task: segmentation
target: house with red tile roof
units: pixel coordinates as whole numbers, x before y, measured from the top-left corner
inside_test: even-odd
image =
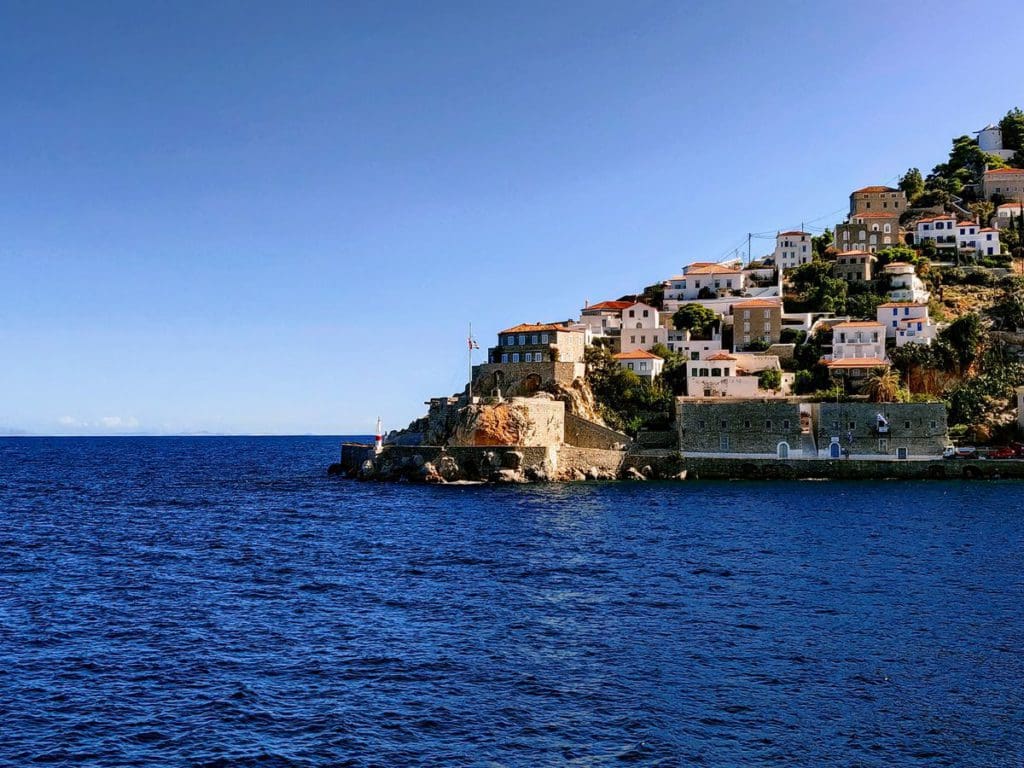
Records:
[[[1024,201],[1024,169],[1006,168],[1002,169],[985,170],[982,177],[982,191],[985,198],[990,199],[998,194],[1004,201]]]
[[[629,352],[618,353],[613,356],[620,366],[633,372],[640,377],[652,381],[662,373],[664,362],[663,358],[644,350],[634,350]]]

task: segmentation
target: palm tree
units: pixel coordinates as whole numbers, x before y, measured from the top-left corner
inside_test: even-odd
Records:
[[[899,375],[890,367],[880,367],[872,370],[865,380],[864,391],[873,402],[893,402],[897,400],[900,387]]]

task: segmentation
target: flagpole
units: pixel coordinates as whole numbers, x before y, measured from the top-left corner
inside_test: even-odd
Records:
[[[469,404],[471,405],[473,401],[472,383],[472,356],[473,348],[472,325],[470,321],[469,325],[468,346],[468,360],[469,382]]]

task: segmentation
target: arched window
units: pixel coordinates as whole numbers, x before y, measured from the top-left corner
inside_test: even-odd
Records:
[[[777,449],[777,454],[779,459],[788,459],[789,455],[789,446],[787,442],[783,441],[778,444]]]

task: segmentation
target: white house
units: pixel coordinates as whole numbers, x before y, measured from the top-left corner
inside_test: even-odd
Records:
[[[996,209],[995,215],[991,222],[999,229],[1005,229],[1011,226],[1012,222],[1015,217],[1024,217],[1024,202],[1011,202],[1000,204]]]
[[[896,334],[896,346],[901,347],[907,344],[916,343],[930,345],[937,335],[937,328],[927,317],[921,318],[903,318],[899,320],[899,324]]]
[[[712,339],[693,339],[691,333],[688,329],[680,330],[668,330],[667,345],[670,350],[679,354],[690,360],[697,360],[704,359],[713,354],[722,351],[722,338],[719,329],[715,328],[712,333]]]
[[[809,262],[812,258],[811,234],[806,232],[794,230],[793,231],[779,232],[776,238],[776,246],[772,256],[775,264],[782,270],[787,270]]]
[[[877,322],[885,326],[886,337],[891,339],[895,338],[903,320],[923,320],[926,324],[929,320],[928,305],[911,302],[886,302],[877,307]]]
[[[637,302],[622,310],[621,321],[620,352],[627,353],[637,350],[648,350],[656,344],[667,344],[668,329],[659,324],[659,311],[654,307],[643,303]]]
[[[950,213],[937,216],[922,218],[917,221],[914,236],[914,243],[919,246],[929,240],[933,241],[937,249],[955,249],[957,245],[957,235],[956,231],[957,223],[956,217]]]
[[[1000,239],[998,230],[990,227],[983,227],[979,224],[972,222],[960,222],[957,226],[957,244],[960,251],[974,251],[982,255],[991,256],[1001,254],[1001,249]]]
[[[761,371],[772,369],[781,371],[779,357],[772,355],[755,355],[722,351],[696,361],[687,363],[687,394],[692,397],[724,397],[739,398],[762,397],[784,397],[791,387],[792,375],[782,374],[782,385],[778,391],[760,389],[759,378]]]
[[[891,302],[927,303],[930,297],[930,293],[917,275],[914,265],[907,262],[893,262],[883,267],[883,273],[889,280],[890,289],[888,296]]]
[[[744,274],[740,265],[734,262],[724,263],[697,262],[684,268],[683,274],[670,278],[665,293],[666,302],[687,303],[702,297],[702,290],[705,297],[740,295],[744,288]]]
[[[885,351],[886,330],[883,324],[872,321],[848,321],[833,326],[833,352],[822,360],[832,376],[852,380],[863,379],[874,369],[889,366]]]
[[[606,301],[586,306],[581,310],[580,324],[590,327],[593,336],[602,337],[616,335],[621,326],[621,315],[623,310],[631,306],[634,302],[626,301]]]
[[[660,357],[644,350],[635,350],[630,352],[622,352],[614,355],[614,359],[618,362],[620,366],[634,372],[638,376],[652,381],[663,372],[664,360]]]

